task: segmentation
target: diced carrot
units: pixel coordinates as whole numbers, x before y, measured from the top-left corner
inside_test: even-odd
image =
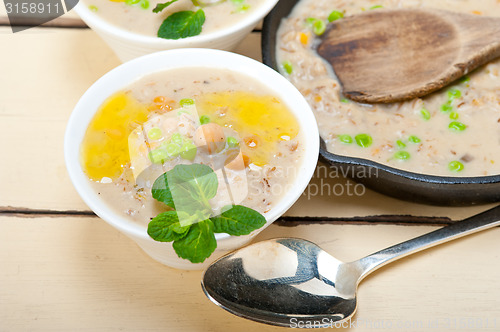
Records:
[[[471,12],[474,14],[477,15],[482,15],[484,14],[480,11],[475,10]]]
[[[308,34],[301,32],[300,35],[300,41],[303,45],[307,45],[308,43],[309,38]]]
[[[315,95],[314,99],[316,103],[317,102],[318,103],[322,101],[322,97],[319,95]]]

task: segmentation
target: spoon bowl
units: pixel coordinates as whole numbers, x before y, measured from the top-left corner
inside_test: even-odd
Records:
[[[256,243],[225,256],[212,264],[205,272],[202,279],[202,288],[210,300],[235,315],[263,323],[286,327],[327,327],[336,325],[348,320],[355,314],[357,306],[356,290],[361,280],[375,270],[391,262],[411,254],[442,243],[496,226],[500,224],[500,206],[480,214],[410,240],[379,251],[354,262],[344,263],[329,254],[313,243],[306,240],[291,238],[279,238]]]

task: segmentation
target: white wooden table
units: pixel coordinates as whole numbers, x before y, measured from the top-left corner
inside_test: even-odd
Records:
[[[87,88],[103,74],[120,64],[119,60],[94,32],[85,28],[72,12],[47,27],[41,27],[14,34],[6,24],[4,7],[0,8],[0,128],[0,331],[279,331],[284,330],[237,318],[214,305],[203,295],[200,285],[201,271],[180,271],[163,266],[149,258],[134,243],[91,213],[71,185],[63,161],[63,136],[66,123],[74,105]],[[500,229],[497,228],[409,257],[379,270],[365,280],[360,287],[358,312],[345,331],[500,331]],[[354,260],[379,249],[430,231],[443,224],[486,210],[494,205],[457,208],[428,206],[399,201],[368,190],[360,197],[317,195],[303,196],[281,220],[264,231],[256,240],[282,236],[302,237],[317,243],[343,260]],[[235,51],[260,60],[260,33],[257,29]],[[347,179],[319,177],[313,180],[309,193],[314,193],[314,185],[346,183]],[[383,222],[385,216],[393,216],[390,222]]]

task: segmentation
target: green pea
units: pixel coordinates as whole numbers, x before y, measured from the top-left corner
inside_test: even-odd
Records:
[[[460,90],[456,89],[450,89],[448,92],[448,96],[449,100],[452,100],[460,98],[462,94]]]
[[[144,9],[148,9],[150,5],[149,1],[147,0],[141,0],[140,3],[141,8]]]
[[[166,150],[162,148],[158,148],[158,149],[153,150],[149,153],[149,157],[152,162],[156,164],[159,164],[164,162],[164,161],[169,159],[169,155]]]
[[[191,143],[192,144],[187,144],[183,146],[181,151],[180,154],[181,158],[186,159],[184,160],[189,160],[191,161],[195,159],[197,153],[197,149],[195,145]]]
[[[203,114],[200,118],[200,124],[206,124],[210,123],[210,118],[208,116],[204,115]]]
[[[99,11],[98,10],[98,7],[94,5],[91,5],[88,7],[90,11],[95,12]]]
[[[174,157],[176,157],[181,151],[181,147],[177,144],[173,143],[169,143],[164,146],[164,147],[169,156]]]
[[[313,31],[316,35],[320,36],[321,35],[325,32],[326,28],[326,25],[324,21],[320,20],[316,20],[313,24]]]
[[[464,131],[467,127],[466,125],[462,123],[457,121],[454,121],[449,124],[449,129],[456,131]]]
[[[376,5],[369,8],[371,10],[383,8],[385,8],[381,5]]]
[[[344,14],[342,12],[335,10],[329,14],[328,19],[329,22],[332,22],[336,20],[340,19],[344,17]]]
[[[425,108],[422,108],[420,112],[423,119],[427,121],[428,120],[430,120],[431,116],[430,112]]]
[[[179,133],[174,133],[171,138],[170,141],[175,144],[179,145],[183,145],[184,141],[184,140],[181,134]]]
[[[441,106],[441,111],[447,113],[447,112],[451,112],[453,110],[453,106],[449,103],[446,103]]]
[[[465,168],[463,164],[459,161],[453,161],[449,163],[448,168],[451,172],[458,172],[462,171]]]
[[[360,134],[355,136],[355,140],[357,144],[361,147],[366,148],[372,145],[373,141],[372,137],[370,135],[366,134]]]
[[[399,151],[394,154],[394,158],[398,159],[399,160],[406,160],[410,159],[410,154],[408,152],[404,151]]]
[[[229,148],[235,148],[239,146],[239,141],[235,137],[229,136],[227,138],[227,143]]]
[[[339,138],[340,141],[345,144],[351,144],[353,141],[352,137],[350,135],[344,134],[345,135],[340,135]]]
[[[460,117],[459,116],[458,112],[451,112],[450,115],[450,119],[455,120],[456,120]]]
[[[162,136],[162,132],[160,128],[155,127],[151,129],[150,129],[147,134],[149,139],[156,140],[160,139]]]
[[[417,144],[421,142],[421,139],[416,136],[413,135],[409,137],[409,141],[412,143],[413,143]]]
[[[282,66],[284,70],[288,75],[292,74],[293,70],[293,67],[290,61],[284,61],[282,64]]]
[[[406,144],[400,140],[399,139],[396,143],[398,147],[402,149],[406,148]]]
[[[179,103],[181,107],[185,107],[188,106],[196,104],[194,103],[196,102],[192,99],[190,98],[186,98],[181,100],[180,101]]]

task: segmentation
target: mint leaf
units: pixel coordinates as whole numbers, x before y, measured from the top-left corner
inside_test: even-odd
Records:
[[[217,176],[210,166],[199,164],[192,164],[190,165],[176,165],[173,169],[166,173],[167,181],[177,211],[182,211],[192,216],[197,215],[204,216],[199,221],[206,219],[211,215],[211,207],[209,200],[213,198],[217,194],[218,182]]]
[[[175,206],[169,186],[168,181],[167,172],[159,176],[155,181],[152,187],[152,194],[153,198],[175,209]]]
[[[158,3],[156,6],[153,10],[154,13],[158,13],[162,11],[164,9],[179,0],[173,0],[163,3]]]
[[[189,37],[199,35],[202,30],[202,26],[205,21],[205,15],[203,10],[199,8],[199,10],[195,12],[191,11],[183,11],[177,12],[171,15],[164,20],[159,29],[157,34],[159,38],[172,39],[177,39]]]
[[[214,234],[212,221],[208,219],[192,225],[184,238],[173,242],[173,248],[180,258],[187,259],[193,263],[200,263],[202,262],[211,255],[217,246],[217,243]]]
[[[242,235],[246,235],[261,227],[266,223],[266,219],[259,212],[247,207],[239,205],[235,205],[230,209],[225,211],[219,216],[211,218],[214,225],[214,233],[225,233],[237,236]]]
[[[208,166],[200,164],[191,164],[189,165],[177,165],[172,169],[158,177],[154,183],[152,189],[152,196],[157,200],[177,210],[180,223],[183,227],[209,218],[212,213],[211,206],[209,200],[213,198],[217,194],[218,182],[217,176],[213,170]]]
[[[166,211],[168,212],[161,213],[151,220],[148,226],[147,232],[155,241],[164,242],[169,242],[179,240],[186,236],[191,226],[181,227],[176,211]]]

